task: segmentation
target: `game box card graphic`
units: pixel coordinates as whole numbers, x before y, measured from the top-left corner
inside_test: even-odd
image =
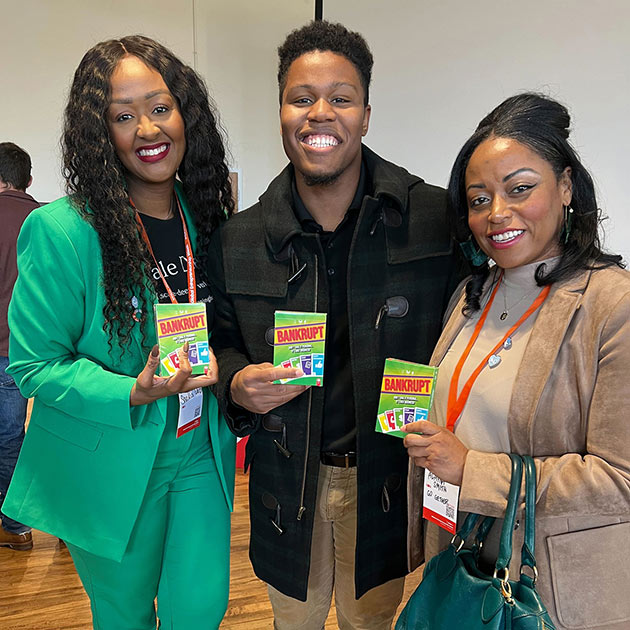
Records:
[[[180,303],[178,304],[158,304],[154,305],[157,334],[160,356],[160,375],[165,376],[173,374],[179,366],[177,351],[186,341],[190,342],[188,355],[194,375],[204,374],[205,367],[209,365],[210,358],[205,303]]]
[[[324,360],[326,329],[326,313],[275,311],[274,347],[274,365],[278,367],[288,367],[299,368],[303,371],[304,376],[292,379],[282,379],[274,383],[287,383],[303,385],[323,386],[324,378]]]
[[[407,435],[399,429],[404,425],[419,420],[426,420],[433,401],[434,386],[439,368],[400,360],[387,358],[385,364],[377,415],[376,431],[401,438]]]

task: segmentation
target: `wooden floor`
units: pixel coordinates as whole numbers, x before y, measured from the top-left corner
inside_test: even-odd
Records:
[[[34,533],[34,547],[32,551],[20,552],[0,547],[0,630],[88,630],[92,627],[89,603],[77,576],[68,550],[55,538],[38,531]],[[247,477],[237,471],[236,485],[235,508],[232,518],[232,547],[231,586],[229,606],[221,626],[222,630],[269,630],[272,626],[272,615],[264,584],[254,576],[248,557],[249,521],[247,510]],[[420,576],[418,570],[406,580],[405,601],[418,583]],[[325,626],[327,630],[337,627],[333,608]]]

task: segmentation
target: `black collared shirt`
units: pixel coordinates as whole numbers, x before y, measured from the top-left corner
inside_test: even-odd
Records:
[[[351,366],[347,298],[348,257],[353,236],[363,199],[370,189],[369,175],[363,163],[360,178],[355,195],[343,219],[333,232],[323,230],[309,212],[300,197],[294,179],[292,185],[293,209],[304,231],[317,233],[323,249],[329,299],[326,342],[324,380],[324,409],[321,446],[321,451],[340,454],[356,452],[356,428]]]

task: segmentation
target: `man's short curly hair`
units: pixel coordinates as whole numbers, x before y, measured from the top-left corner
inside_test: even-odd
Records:
[[[373,57],[368,45],[362,35],[357,32],[350,31],[341,24],[321,20],[312,22],[298,29],[293,30],[278,49],[279,62],[278,71],[279,95],[281,104],[283,94],[290,65],[301,55],[314,51],[329,51],[343,56],[349,60],[357,69],[364,92],[364,102],[367,106],[369,99],[369,89],[373,64]]]
[[[26,191],[31,177],[31,160],[29,154],[20,147],[11,142],[2,142],[0,145],[0,182],[20,191]]]

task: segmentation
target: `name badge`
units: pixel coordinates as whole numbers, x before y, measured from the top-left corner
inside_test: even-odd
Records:
[[[442,480],[425,468],[424,480],[423,505],[423,518],[438,525],[452,534],[456,534],[456,526],[458,507],[458,503],[460,487]]]
[[[202,411],[203,401],[203,393],[200,387],[185,393],[179,393],[179,412],[176,437],[178,438],[199,426]]]

